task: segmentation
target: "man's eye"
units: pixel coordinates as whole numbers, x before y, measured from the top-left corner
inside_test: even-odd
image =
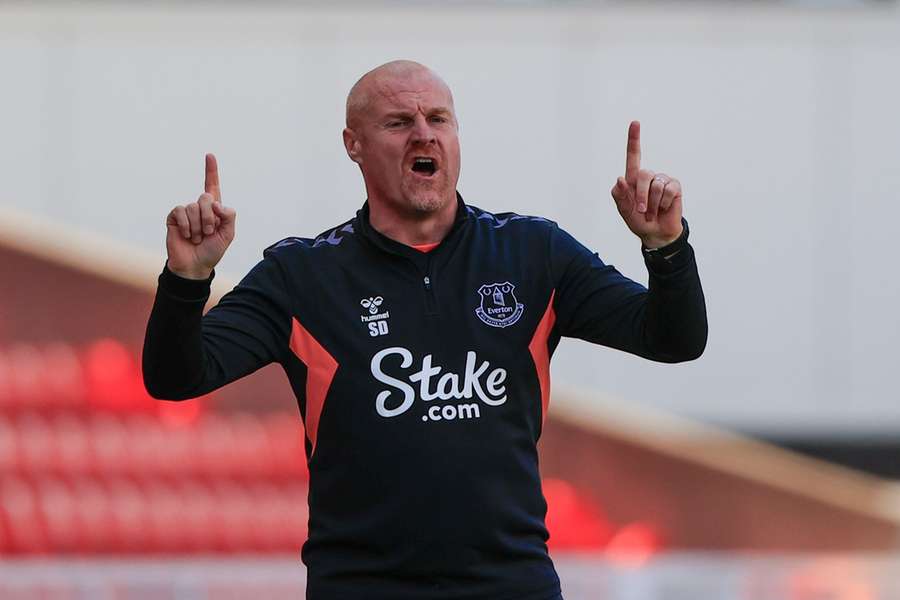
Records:
[[[434,116],[430,118],[432,122],[440,123],[444,123],[447,122],[447,118],[442,116]]]
[[[389,121],[386,125],[386,127],[391,128],[396,128],[401,126],[405,124],[405,121],[396,120],[394,121]]]

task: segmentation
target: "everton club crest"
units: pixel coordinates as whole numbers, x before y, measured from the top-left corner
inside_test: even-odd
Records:
[[[496,283],[482,285],[479,289],[480,305],[475,311],[480,320],[491,327],[505,328],[516,323],[524,312],[524,305],[518,302],[514,294],[515,285],[508,282]]]

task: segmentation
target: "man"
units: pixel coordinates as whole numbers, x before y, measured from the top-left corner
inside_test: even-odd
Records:
[[[678,180],[640,168],[640,129],[636,122],[629,127],[626,171],[612,190],[621,217],[642,242],[650,276],[650,290],[625,278],[549,220],[512,214],[493,214],[465,204],[456,191],[460,165],[458,129],[450,88],[434,73],[420,64],[397,60],[363,75],[349,93],[344,141],[348,156],[360,167],[369,197],[356,217],[314,239],[288,238],[266,250],[263,260],[202,319],[213,271],[234,236],[235,211],[222,205],[215,158],[207,156],[205,193],[194,203],[173,209],[167,220],[168,263],[162,274],[145,341],[144,374],[147,387],[158,398],[181,399],[201,395],[276,360],[285,369],[304,418],[309,469],[309,537],[301,553],[308,570],[308,599],[437,599],[550,600],[560,597],[559,581],[547,552],[546,504],[541,492],[536,445],[549,403],[549,360],[561,336],[574,336],[668,363],[696,358],[705,347],[707,326],[703,296],[682,213],[681,187]]]

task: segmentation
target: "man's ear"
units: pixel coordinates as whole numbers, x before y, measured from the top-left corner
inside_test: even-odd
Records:
[[[360,142],[358,141],[356,133],[351,128],[345,128],[342,133],[344,145],[347,153],[351,160],[359,164],[361,163],[360,152]]]

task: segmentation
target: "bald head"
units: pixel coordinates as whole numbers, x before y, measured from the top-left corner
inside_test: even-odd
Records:
[[[371,221],[374,227],[386,235],[390,232],[405,240],[413,229],[419,233],[409,238],[430,237],[422,232],[435,224],[450,226],[455,218],[456,202],[456,187],[460,170],[460,152],[457,121],[449,87],[437,74],[419,63],[404,60],[386,63],[365,74],[352,88],[347,99],[346,126],[342,133],[345,148],[350,159],[359,166],[365,183]]]
[[[427,80],[436,83],[446,91],[452,105],[452,94],[446,83],[431,69],[417,62],[406,60],[396,60],[381,65],[364,74],[354,85],[348,94],[346,106],[346,126],[352,128],[358,123],[362,115],[366,114],[374,97],[391,93],[391,83],[402,81],[416,82]]]

